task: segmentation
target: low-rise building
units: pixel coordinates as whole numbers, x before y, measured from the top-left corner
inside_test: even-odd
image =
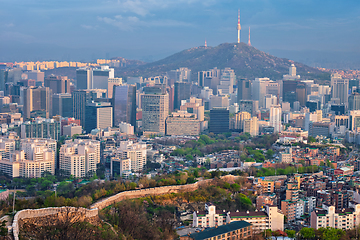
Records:
[[[232,222],[225,225],[220,226],[216,226],[202,231],[198,231],[194,233],[189,233],[188,235],[182,236],[181,235],[180,240],[204,240],[217,239],[221,240],[232,239],[250,239],[252,236],[252,226],[248,222],[242,221],[235,221],[237,222]]]

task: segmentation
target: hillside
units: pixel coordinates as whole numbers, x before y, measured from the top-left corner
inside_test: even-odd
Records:
[[[283,75],[288,73],[288,69],[291,63],[295,63],[298,73],[304,77],[326,79],[330,75],[312,67],[283,58],[279,58],[266,53],[244,43],[225,43],[215,47],[197,47],[185,50],[158,61],[130,68],[120,68],[116,69],[116,75],[123,77],[132,76],[139,76],[148,77],[163,74],[168,71],[182,67],[186,67],[192,69],[192,77],[196,79],[197,72],[210,69],[216,67],[220,69],[227,67],[234,69],[237,76],[252,79],[256,77],[269,77],[275,80],[281,79]]]

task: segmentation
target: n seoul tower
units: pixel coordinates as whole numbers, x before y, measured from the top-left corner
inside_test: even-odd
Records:
[[[238,43],[240,43],[240,32],[241,28],[240,21],[240,8],[238,11],[238,22],[237,26],[238,34]]]

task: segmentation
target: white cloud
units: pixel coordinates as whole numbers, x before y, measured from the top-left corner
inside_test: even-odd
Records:
[[[169,19],[157,20],[151,20],[147,21],[141,20],[137,17],[136,16],[132,16],[124,17],[120,15],[116,15],[114,18],[104,17],[98,17],[97,19],[100,21],[105,23],[116,27],[122,30],[127,31],[132,30],[138,27],[171,27],[188,26],[192,26],[192,24],[190,23],[174,20]]]
[[[94,26],[83,24],[79,26],[83,27],[82,28],[90,30],[94,30],[97,29],[97,26]]]

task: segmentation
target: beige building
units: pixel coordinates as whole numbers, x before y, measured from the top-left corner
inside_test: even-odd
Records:
[[[141,102],[143,107],[142,112],[142,125],[144,133],[149,132],[157,133],[161,135],[165,135],[165,129],[166,131],[165,123],[169,110],[169,96],[166,92],[166,94],[145,94],[141,96]]]
[[[292,161],[292,148],[290,147],[291,148],[287,148],[286,147],[285,152],[280,153],[280,162],[289,163],[293,162]]]
[[[323,205],[323,209],[319,210],[315,210],[311,213],[310,220],[311,228],[318,229],[322,227],[324,228],[329,227],[346,230],[352,229],[360,224],[360,204],[354,203],[350,203],[350,208],[346,208],[338,210],[335,209],[335,206],[331,206]]]
[[[177,135],[194,136],[199,135],[201,130],[200,126],[200,122],[197,118],[196,114],[189,113],[185,111],[179,111],[171,114],[166,120],[166,135]]]
[[[64,143],[60,148],[59,165],[59,169],[66,171],[69,175],[73,175],[75,177],[85,177],[89,173],[91,174],[96,171],[96,166],[100,161],[100,141],[89,140],[75,139],[75,141],[69,140]]]
[[[243,123],[243,132],[247,132],[248,133],[252,136],[257,136],[259,134],[259,130],[258,119],[257,117],[253,117],[250,119],[245,119]]]
[[[116,150],[116,157],[122,160],[126,159],[130,159],[131,163],[131,167],[130,169],[126,168],[126,170],[131,170],[134,172],[138,172],[143,170],[143,168],[146,164],[147,155],[147,150],[146,143],[142,143],[142,142],[135,143],[131,141],[121,141],[119,146]]]
[[[246,112],[242,111],[244,112],[240,112],[236,114],[235,115],[235,129],[238,129],[243,130],[244,128],[244,121],[247,120],[251,119],[251,114],[247,112]]]
[[[131,171],[131,159],[121,159],[117,157],[112,157],[111,159],[110,172],[112,176],[113,177],[120,176],[124,177],[128,177],[130,175]]]

